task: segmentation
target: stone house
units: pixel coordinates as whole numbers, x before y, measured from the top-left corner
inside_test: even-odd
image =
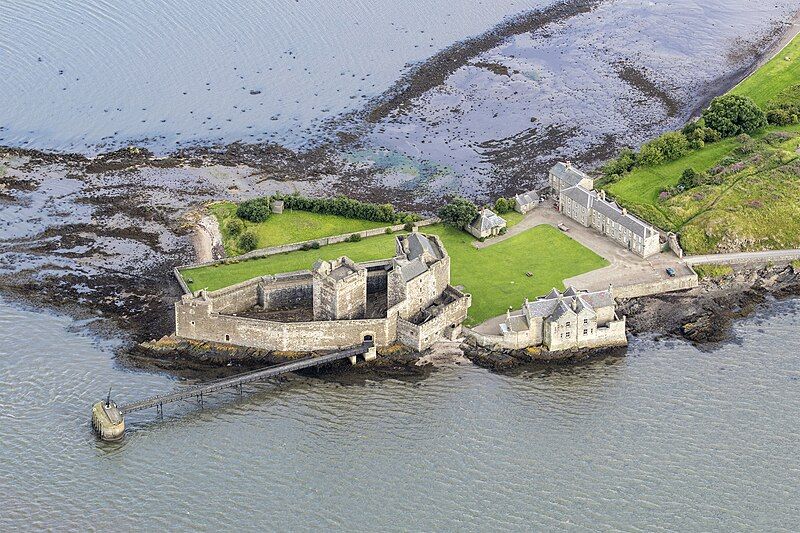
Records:
[[[466,230],[476,238],[484,238],[499,235],[502,229],[507,226],[506,220],[494,213],[491,209],[483,208],[475,219],[467,226]]]
[[[564,162],[560,162],[553,166],[549,172],[549,183],[555,194],[557,195],[564,189],[576,186],[580,186],[588,190],[593,189],[594,185],[593,178],[576,168],[568,161]]]
[[[626,209],[619,206],[614,202],[606,199],[605,191],[597,192],[578,185],[561,190],[559,197],[559,211],[586,227],[591,227],[638,255],[645,258],[661,252],[660,234],[657,230],[637,217],[628,213]]]
[[[525,301],[521,309],[513,312],[509,311],[504,322],[500,324],[495,334],[487,335],[470,332],[471,336],[482,346],[510,349],[519,349],[542,346],[552,351],[586,348],[599,348],[627,345],[625,318],[617,318],[612,289],[593,292],[579,291],[571,287],[561,293],[554,288],[549,294],[534,301]]]
[[[175,305],[176,337],[224,343],[267,350],[298,351],[334,350],[354,346],[371,339],[378,348],[399,342],[421,352],[444,336],[453,338],[458,335],[471,303],[471,296],[450,286],[450,258],[438,237],[414,233],[396,238],[396,256],[391,259],[357,263],[344,256],[332,261],[317,261],[310,270],[258,277],[217,291],[186,295]]]
[[[514,196],[515,205],[514,210],[524,215],[539,205],[540,199],[537,193],[533,191],[529,191]]]

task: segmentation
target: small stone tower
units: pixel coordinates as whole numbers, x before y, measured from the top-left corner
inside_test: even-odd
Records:
[[[312,266],[313,282],[313,308],[314,320],[344,320],[365,318],[366,313],[367,291],[367,270],[346,257],[342,257],[332,261],[318,261]]]

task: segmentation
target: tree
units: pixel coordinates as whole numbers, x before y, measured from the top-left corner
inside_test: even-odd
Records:
[[[238,245],[241,250],[245,252],[249,252],[256,249],[258,246],[258,240],[255,234],[249,231],[247,231],[240,236],[238,240]]]
[[[239,204],[236,213],[239,218],[252,222],[258,223],[266,221],[270,214],[269,198],[258,198],[245,201]]]
[[[456,196],[446,205],[439,210],[439,216],[445,223],[458,228],[463,229],[478,216],[478,208],[474,203],[460,196]]]
[[[657,165],[666,162],[677,160],[689,150],[689,142],[684,134],[680,132],[668,132],[649,142],[644,144],[640,150],[639,155],[639,159],[643,164],[650,165]]]
[[[233,218],[228,221],[226,225],[229,235],[236,236],[240,234],[244,231],[245,227],[244,223],[238,218]]]
[[[692,167],[689,167],[684,170],[678,183],[679,186],[684,190],[690,189],[696,186],[698,181],[699,175]]]
[[[513,208],[514,203],[505,198],[501,197],[496,200],[495,205],[495,211],[499,214],[504,214],[510,212]]]
[[[722,137],[730,137],[745,133],[754,133],[767,126],[767,116],[750,97],[736,95],[724,95],[713,100],[711,104],[703,113],[703,118],[707,126],[719,132]]]

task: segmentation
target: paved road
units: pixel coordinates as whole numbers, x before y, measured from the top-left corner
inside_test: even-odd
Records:
[[[754,263],[781,262],[796,260],[800,260],[800,249],[789,249],[785,250],[780,250],[749,252],[687,256],[684,259],[686,263],[690,265],[720,263],[731,264]]]

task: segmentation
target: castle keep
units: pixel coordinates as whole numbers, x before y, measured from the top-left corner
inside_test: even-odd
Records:
[[[213,292],[200,291],[197,295],[185,295],[175,304],[176,336],[189,339],[226,343],[267,350],[300,351],[333,350],[357,345],[368,339],[380,347],[399,342],[421,352],[443,336],[457,335],[471,303],[471,297],[450,286],[450,258],[438,237],[414,233],[396,238],[396,253],[393,259],[356,263],[345,256],[331,261],[317,261],[309,270],[260,277]]]

